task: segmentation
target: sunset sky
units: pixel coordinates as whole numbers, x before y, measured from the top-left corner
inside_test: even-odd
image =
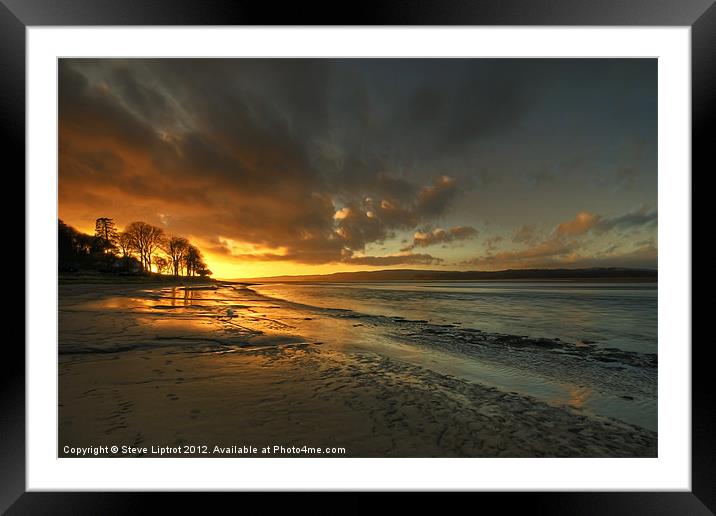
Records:
[[[186,236],[199,246],[216,278],[232,278],[394,268],[423,268],[453,270],[491,270],[509,268],[610,266],[657,267],[657,60],[651,59],[137,59],[62,59],[59,63],[59,217],[76,228],[91,234],[97,217],[113,217],[120,229],[138,219],[162,227],[168,234]]]

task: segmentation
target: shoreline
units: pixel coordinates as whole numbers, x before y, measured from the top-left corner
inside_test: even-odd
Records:
[[[59,433],[60,457],[64,446],[128,444],[138,449],[154,446],[182,446],[187,444],[267,446],[271,444],[316,447],[346,447],[346,457],[468,457],[657,456],[657,433],[606,417],[586,415],[569,407],[556,407],[527,396],[506,392],[375,353],[318,341],[306,341],[295,329],[302,313],[284,310],[282,319],[268,314],[268,306],[237,290],[236,320],[222,322],[205,290],[185,289],[180,285],[137,283],[96,290],[96,284],[60,284]],[[75,343],[116,346],[100,352],[61,353]],[[178,296],[172,287],[196,298]],[[214,280],[209,287],[229,283]]]
[[[224,283],[261,284],[308,284],[312,285],[329,284],[339,284],[364,283],[368,284],[381,283],[427,283],[431,282],[448,283],[567,283],[624,284],[636,283],[641,284],[658,284],[658,278],[644,277],[625,277],[603,278],[578,277],[574,278],[509,278],[497,279],[493,278],[483,279],[393,279],[389,280],[373,279],[364,279],[304,280],[272,279],[268,278],[217,280]]]

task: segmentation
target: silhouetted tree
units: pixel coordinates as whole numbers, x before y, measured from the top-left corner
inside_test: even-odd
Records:
[[[165,240],[165,244],[163,249],[170,259],[174,276],[178,276],[181,272],[181,268],[184,262],[186,254],[190,246],[189,242],[186,238],[173,236]]]
[[[131,256],[133,249],[132,242],[132,238],[130,234],[126,232],[122,232],[118,234],[117,245],[120,251],[123,258],[127,258]]]
[[[162,229],[140,221],[130,223],[123,232],[118,232],[112,219],[104,217],[96,220],[95,235],[85,234],[58,220],[58,266],[60,271],[73,272],[81,269],[105,272],[116,272],[123,266],[124,271],[152,273],[152,265],[160,275],[169,271],[178,277],[184,270],[186,275],[206,277],[212,274],[204,260],[200,250],[183,237],[166,237]],[[165,252],[166,257],[156,252],[160,249]]]
[[[207,265],[201,256],[197,261],[194,267],[194,273],[198,275],[202,275],[200,271],[204,271],[206,273],[203,275],[210,275],[211,273],[208,268]]]
[[[117,247],[121,254],[121,259],[125,270],[129,270],[129,266],[130,266],[133,248],[132,247],[132,242],[131,235],[126,232],[119,232],[117,238]]]
[[[164,237],[164,233],[162,229],[144,222],[138,221],[128,225],[125,231],[129,236],[132,249],[137,252],[144,271],[151,272],[152,256],[156,250],[163,243]]]
[[[110,218],[103,217],[96,219],[95,230],[95,236],[98,248],[106,254],[115,252],[118,238],[118,232],[114,221]]]
[[[163,274],[169,267],[169,261],[165,258],[161,256],[154,256],[154,262],[156,269],[159,274]]]
[[[203,258],[201,252],[195,245],[189,244],[184,260],[186,272],[186,276],[194,276],[199,269],[206,268],[206,264],[203,262]]]
[[[109,264],[106,257],[103,252],[101,245],[96,237],[82,233],[58,220],[58,267],[62,270],[77,270],[81,268],[106,269]]]
[[[79,234],[74,228],[65,224],[62,220],[58,220],[58,264],[59,270],[66,270],[68,271],[77,269],[79,265],[79,255],[76,240]]]
[[[92,236],[85,234],[81,233],[77,233],[73,241],[75,249],[75,253],[82,256],[90,256],[95,248],[94,246],[95,240]]]

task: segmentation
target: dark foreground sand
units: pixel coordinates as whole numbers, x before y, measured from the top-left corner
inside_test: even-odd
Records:
[[[273,446],[346,449],[332,451],[329,456],[368,457],[656,457],[657,449],[656,433],[615,420],[583,414],[568,407],[551,406],[528,397],[506,393],[377,354],[334,343],[328,334],[324,341],[306,340],[301,323],[314,324],[306,315],[256,299],[251,291],[236,289],[240,304],[231,304],[209,290],[190,291],[150,285],[134,286],[60,285],[59,380],[59,456],[89,456],[101,446],[99,456],[120,456],[124,445],[126,456],[189,456],[316,456],[315,450],[287,450],[273,454]],[[232,319],[221,317],[228,305],[236,312]],[[256,453],[247,453],[245,446],[258,448]],[[112,446],[120,447],[117,455],[109,451]]]

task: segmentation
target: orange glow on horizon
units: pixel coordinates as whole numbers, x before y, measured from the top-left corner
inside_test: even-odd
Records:
[[[225,257],[204,253],[206,261],[213,273],[212,277],[219,279],[246,279],[277,276],[328,274],[340,272],[352,272],[372,270],[403,269],[407,268],[416,269],[435,269],[439,266],[410,265],[406,266],[385,266],[355,265],[332,263],[318,265],[304,264],[293,262],[269,261],[243,261],[239,262]]]
[[[370,270],[409,269],[436,269],[441,267],[437,265],[420,265],[390,266],[352,265],[341,263],[329,263],[317,265],[300,263],[289,261],[280,261],[240,260],[205,251],[199,243],[197,247],[201,250],[208,267],[212,272],[212,278],[228,280],[237,279],[246,279],[277,276],[307,275],[330,274],[340,272],[354,272]],[[94,223],[74,223],[70,217],[66,218],[60,217],[65,223],[82,232],[90,235],[94,234]],[[256,246],[250,246],[252,251],[258,253],[276,251],[268,248],[262,249]],[[115,220],[120,230],[126,225]],[[192,236],[187,236],[191,242],[195,240]]]

